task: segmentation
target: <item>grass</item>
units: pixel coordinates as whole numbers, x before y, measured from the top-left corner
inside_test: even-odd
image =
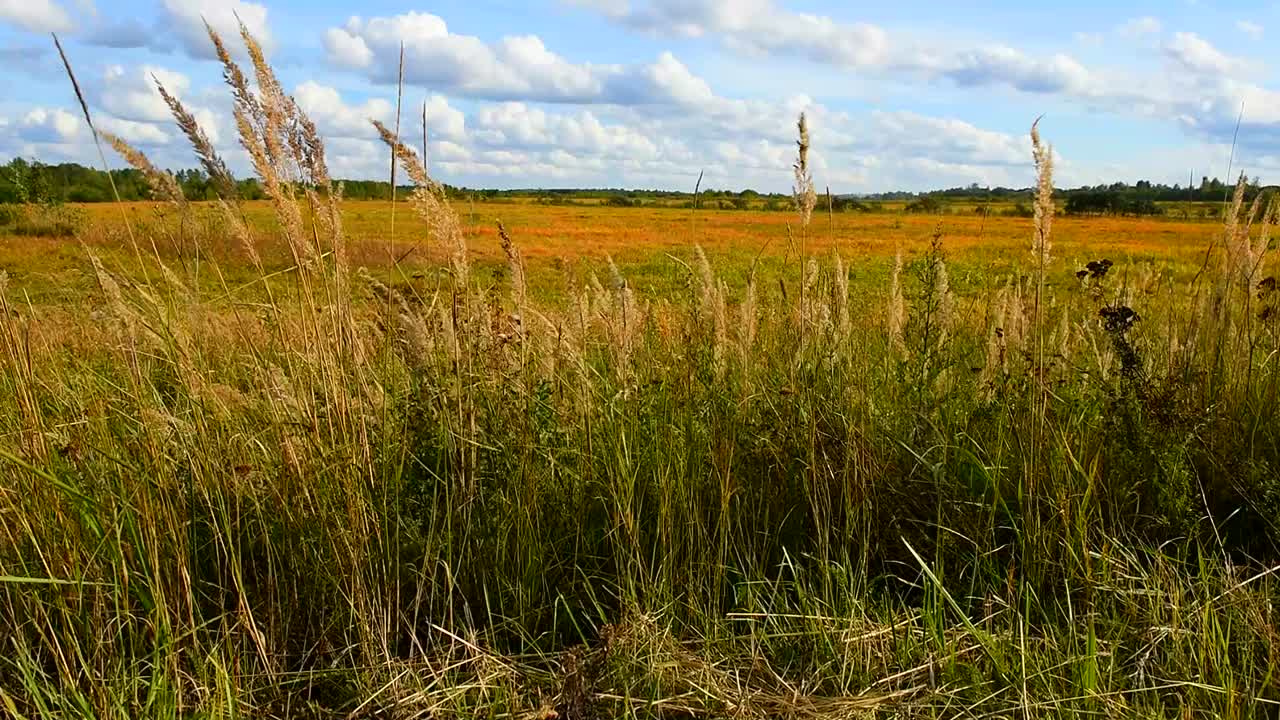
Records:
[[[741,288],[754,263],[771,286],[786,265],[795,265],[800,247],[786,235],[793,213],[602,207],[575,207],[509,203],[474,203],[457,207],[472,256],[489,285],[505,265],[496,228],[499,220],[518,238],[531,280],[531,292],[542,301],[563,302],[573,284],[587,284],[591,272],[603,272],[611,256],[641,294],[654,299],[671,296],[685,281],[686,271],[671,255],[688,260],[692,245],[701,245],[726,279]],[[922,254],[936,228],[943,230],[956,281],[987,290],[1011,273],[1025,271],[1030,222],[1021,218],[840,213],[831,222],[818,211],[808,241],[813,254],[823,258],[837,250],[849,266],[851,287],[871,295],[883,295],[882,282],[898,246],[911,258]],[[1127,268],[1149,262],[1187,284],[1202,264],[1206,242],[1218,231],[1205,223],[1121,218],[1061,217],[1054,227],[1061,270],[1075,270],[1091,259],[1109,258]],[[353,262],[394,285],[416,274],[430,274],[447,260],[447,252],[420,227],[401,228],[395,243],[388,232],[390,209],[387,202],[344,202],[344,225]],[[0,261],[36,305],[65,305],[83,298],[95,282],[84,274],[83,250],[65,237],[0,238]],[[133,280],[143,275],[129,246],[119,207],[108,203],[76,206],[82,217],[80,238],[115,271]],[[222,230],[216,205],[192,202],[186,221],[202,250],[219,263],[222,276],[235,285],[255,281],[257,272]],[[162,255],[170,264],[181,265],[180,212],[162,203],[124,203],[130,224],[156,239]],[[286,270],[291,264],[268,201],[244,202],[244,208],[273,271]],[[210,266],[195,282],[216,289],[220,281]]]
[[[18,718],[427,717],[1259,717],[1277,712],[1280,483],[1276,299],[1261,270],[1274,212],[1236,207],[1226,226],[1055,219],[1051,261],[1031,258],[1033,222],[950,217],[934,237],[934,219],[840,216],[836,232],[783,215],[577,208],[503,209],[509,253],[492,227],[440,203],[411,153],[400,160],[423,189],[410,202],[432,229],[419,264],[391,263],[377,237],[385,208],[334,201],[319,144],[260,60],[253,70],[260,94],[236,96],[277,223],[259,206],[192,207],[177,217],[105,222],[72,253],[63,243],[5,247],[19,271],[0,286],[0,468],[0,708]],[[51,256],[76,264],[81,286],[39,288]],[[258,264],[230,236],[241,211]],[[550,258],[582,254],[581,271],[558,269]],[[899,273],[891,261],[898,239],[908,249]],[[1115,265],[1074,273],[1105,254]]]

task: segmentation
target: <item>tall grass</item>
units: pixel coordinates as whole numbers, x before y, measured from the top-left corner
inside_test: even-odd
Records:
[[[321,141],[245,32],[256,90],[211,30],[233,96],[240,137],[271,200],[294,265],[284,277],[267,275],[244,303],[207,300],[157,255],[151,281],[133,281],[89,256],[101,292],[94,313],[69,324],[48,324],[0,282],[0,707],[15,717],[774,717],[1094,715],[1256,717],[1277,712],[1280,641],[1275,613],[1280,507],[1276,295],[1262,268],[1274,213],[1236,207],[1196,287],[1130,284],[1110,261],[1075,270],[1048,265],[1049,180],[1040,183],[1035,265],[992,297],[956,297],[948,280],[943,233],[924,257],[895,263],[883,307],[851,306],[845,264],[803,258],[791,286],[729,288],[700,249],[691,253],[687,297],[644,303],[615,265],[558,307],[539,306],[528,297],[518,239],[500,230],[510,266],[503,286],[486,286],[472,273],[457,216],[415,152],[384,127],[378,129],[417,188],[409,200],[433,242],[451,251],[447,277],[428,293],[351,268],[342,235],[341,188],[329,180]],[[257,268],[257,239],[227,181],[219,205]],[[204,164],[225,170],[190,114],[166,97]],[[801,213],[812,212],[807,130],[802,121],[796,192]],[[145,158],[114,137],[110,144],[146,172]]]

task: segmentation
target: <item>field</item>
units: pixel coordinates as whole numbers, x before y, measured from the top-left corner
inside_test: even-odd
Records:
[[[802,186],[794,213],[454,203],[390,132],[383,137],[419,190],[396,205],[337,202],[313,131],[257,54],[255,101],[225,58],[267,202],[108,204],[74,208],[76,237],[3,237],[0,251],[0,707],[16,718],[398,718],[1263,717],[1280,710],[1280,527],[1280,302],[1270,264],[1275,205],[1228,200],[1223,224],[1055,217],[1050,170],[1036,141],[1040,180],[1036,218],[814,212]],[[172,184],[123,141],[113,144],[163,192]],[[175,114],[214,174],[211,152],[175,100]]]
[[[639,294],[654,299],[668,295],[684,282],[693,247],[700,246],[729,283],[741,289],[753,265],[771,280],[803,254],[826,258],[837,251],[849,265],[851,286],[880,294],[898,248],[908,260],[925,252],[935,231],[941,234],[952,263],[962,274],[952,279],[968,289],[985,288],[1025,269],[1031,227],[1026,219],[995,215],[984,217],[966,213],[931,216],[897,212],[824,214],[818,211],[806,233],[799,232],[795,213],[748,211],[559,206],[524,203],[464,203],[457,207],[472,260],[485,270],[480,279],[491,284],[506,265],[496,226],[500,220],[520,246],[535,297],[562,301],[574,283],[584,284],[592,272],[607,273],[607,258],[612,258]],[[160,256],[181,264],[184,253],[194,260],[196,246],[222,264],[222,273],[237,283],[252,280],[253,268],[226,237],[218,238],[217,209],[210,203],[193,204],[194,225],[183,237],[176,209],[160,203],[102,204],[73,206],[85,231],[81,237],[112,269],[134,278],[141,270],[127,240],[125,222],[156,240]],[[1109,258],[1125,267],[1151,262],[1185,282],[1196,272],[1221,225],[1169,219],[1063,218],[1056,222],[1054,240],[1064,278],[1090,260]],[[352,265],[361,266],[393,283],[444,265],[451,250],[430,239],[423,225],[402,202],[393,236],[391,202],[359,201],[344,204],[344,222]],[[0,246],[0,262],[36,304],[79,302],[97,285],[85,271],[85,257],[79,243],[68,237],[13,238]],[[257,231],[272,270],[287,269],[291,260],[268,201],[246,203],[245,211]]]

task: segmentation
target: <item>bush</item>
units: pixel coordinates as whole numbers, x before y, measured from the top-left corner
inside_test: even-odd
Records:
[[[76,235],[83,226],[84,222],[83,214],[79,209],[56,204],[22,207],[9,206],[10,210],[6,213],[11,219],[8,223],[0,222],[9,225],[8,232],[13,235],[33,237],[71,237]]]
[[[0,204],[0,226],[8,226],[16,224],[25,216],[21,206],[8,203]]]

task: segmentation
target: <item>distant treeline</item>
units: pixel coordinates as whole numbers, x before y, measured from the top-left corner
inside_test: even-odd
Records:
[[[114,170],[110,173],[73,163],[49,165],[17,158],[0,167],[0,203],[107,202],[117,197],[127,201],[152,199],[150,188],[141,173],[132,169]],[[445,186],[452,197],[479,200],[530,200],[546,204],[590,203],[624,207],[654,205],[716,209],[740,209],[789,210],[792,206],[789,194],[705,189],[696,194],[686,191],[566,188],[499,190]],[[1165,211],[1160,203],[1224,201],[1233,187],[1217,178],[1205,177],[1198,186],[1164,185],[1143,180],[1131,185],[1122,182],[1055,191],[1066,214],[1159,215]],[[986,206],[1001,205],[1002,214],[1030,214],[1031,188],[982,187],[977,184],[923,193],[894,192],[869,195],[835,195],[829,201],[833,212],[877,212],[884,202],[901,203],[907,212],[931,213],[946,212],[949,205],[970,204],[981,213]],[[193,200],[215,200],[215,192],[208,176],[199,169],[183,169],[173,173],[187,198]],[[389,182],[366,180],[344,180],[344,197],[355,200],[389,200],[391,195]],[[255,179],[238,181],[240,197],[249,200],[264,198],[264,191]],[[1246,185],[1246,202],[1264,189],[1256,179]],[[401,197],[412,189],[401,185],[396,191]],[[826,210],[826,198],[819,205]]]
[[[1219,179],[1204,176],[1198,186],[1168,185],[1142,180],[1132,185],[1123,182],[1101,185],[1054,190],[1063,213],[1075,215],[1160,215],[1166,212],[1163,204],[1184,203],[1213,203],[1226,201],[1234,190],[1234,184],[1228,184]],[[993,204],[1012,204],[1014,209],[1026,208],[1026,214],[1030,216],[1030,204],[1034,194],[1031,188],[986,188],[973,185],[923,193],[886,193],[864,196],[864,200],[889,201],[907,201],[905,209],[910,212],[938,212],[949,203],[963,202],[974,203],[980,207]],[[1255,178],[1245,182],[1245,202],[1251,202],[1261,192],[1269,190]]]

